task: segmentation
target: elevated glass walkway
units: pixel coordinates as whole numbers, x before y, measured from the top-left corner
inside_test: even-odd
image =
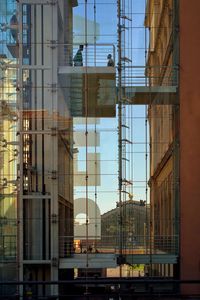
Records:
[[[145,237],[137,236],[136,241],[140,238],[142,242],[136,245],[127,245],[122,248],[124,249],[119,249],[118,241],[117,238],[110,239],[107,243],[102,241],[106,239],[103,236],[100,240],[96,240],[95,244],[88,249],[86,247],[86,241],[82,240],[83,246],[77,245],[77,243],[72,244],[66,242],[68,237],[60,237],[60,251],[59,268],[64,269],[77,267],[78,268],[115,268],[120,265],[126,264],[130,265],[139,264],[176,264],[178,260],[177,240],[177,236],[170,236],[151,238],[151,240],[145,240]],[[87,241],[92,245],[92,241]]]
[[[157,66],[153,67],[143,66],[126,66],[121,81],[121,87],[118,86],[118,65],[113,67],[107,66],[106,53],[111,52],[113,57],[115,57],[115,49],[113,45],[104,45],[98,44],[96,45],[88,45],[86,51],[84,47],[82,58],[83,56],[82,66],[73,66],[72,53],[71,45],[64,45],[64,58],[61,57],[58,70],[60,85],[65,92],[67,97],[71,96],[71,113],[73,117],[86,117],[86,111],[85,103],[87,102],[87,117],[116,117],[116,112],[115,107],[118,102],[118,90],[121,89],[121,100],[124,105],[149,105],[153,104],[158,105],[174,105],[178,104],[178,69],[174,66]]]
[[[125,87],[125,95],[124,102],[128,104],[143,105],[149,105],[153,104],[162,105],[171,105],[178,104],[178,100],[177,93],[178,91],[176,86],[157,86],[159,87],[152,86],[154,87],[146,86],[137,86],[133,87]]]

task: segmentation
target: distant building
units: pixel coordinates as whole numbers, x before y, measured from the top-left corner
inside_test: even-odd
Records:
[[[159,100],[152,102],[148,109],[148,113],[150,128],[150,142],[151,146],[150,159],[150,182],[151,208],[152,234],[154,239],[154,243],[156,248],[169,253],[174,250],[175,244],[178,240],[178,217],[176,207],[175,193],[174,186],[176,162],[177,158],[175,158],[174,144],[178,137],[175,122],[177,122],[176,107],[167,103],[159,105]],[[173,5],[173,1],[167,1],[164,6],[164,1],[150,1],[147,2],[146,18],[145,22],[146,26],[150,28],[150,41],[147,64],[149,80],[152,87],[161,86],[171,86],[174,84],[173,80],[176,80],[175,75],[174,67],[175,61],[174,52],[179,50],[172,47]],[[156,274],[168,276],[173,275],[172,265],[166,268],[162,265],[153,267]]]
[[[150,39],[146,69],[151,87],[168,86],[168,90],[163,98],[159,96],[152,98],[149,108],[150,138],[150,169],[151,209],[152,235],[160,250],[177,254],[177,262],[174,267],[170,264],[159,264],[152,266],[152,271],[159,275],[170,276],[181,279],[199,279],[199,260],[200,246],[199,233],[200,221],[199,214],[200,202],[199,175],[200,161],[199,157],[200,149],[199,135],[200,127],[200,112],[199,65],[200,35],[198,30],[199,24],[199,18],[200,2],[195,0],[191,1],[185,0],[147,0],[145,24],[149,29]],[[186,294],[199,294],[200,290],[199,285],[181,285],[181,293]],[[171,94],[170,86],[178,88],[175,96]]]
[[[122,236],[123,249],[143,249],[146,242],[146,225],[149,221],[149,206],[146,206],[145,201],[141,200],[139,201],[133,200],[129,200],[123,203],[121,208],[122,212],[122,229],[120,230],[120,210],[118,202],[117,207],[105,213],[101,217],[101,242],[104,248],[111,249],[119,250],[120,231]]]

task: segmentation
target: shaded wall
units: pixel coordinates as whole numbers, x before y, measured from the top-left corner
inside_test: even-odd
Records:
[[[200,65],[200,61],[199,57],[200,51],[200,33],[199,29],[200,21],[199,15],[200,9],[200,1],[196,0],[180,0],[180,88],[180,195],[181,199],[180,216],[181,217],[180,224],[181,233],[180,234],[180,265],[181,279],[200,279],[200,241],[199,237],[200,223],[200,177],[199,173],[200,169],[200,77],[199,73]],[[196,286],[190,287],[186,285],[182,287],[182,293],[200,293],[200,287]]]

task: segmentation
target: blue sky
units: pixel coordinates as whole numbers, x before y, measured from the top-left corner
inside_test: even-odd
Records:
[[[118,123],[117,118],[101,118],[100,124],[97,124],[97,129],[100,133],[100,147],[96,147],[96,151],[101,153],[101,186],[97,186],[97,200],[102,214],[103,213],[115,207],[118,200],[118,142]],[[135,200],[145,199],[146,178],[145,151],[145,144],[146,140],[145,133],[145,118],[146,110],[145,106],[135,106],[126,107],[126,117],[125,124],[133,129],[126,129],[126,136],[132,139],[133,145],[127,148],[126,157],[130,159],[126,164],[126,179],[133,180],[133,188],[127,190],[133,192]],[[126,21],[126,24],[131,27],[127,31],[125,38],[126,51],[124,55],[132,59],[132,66],[145,66],[145,46],[147,46],[147,33],[145,34],[144,24],[145,0],[133,0],[127,1],[126,14],[132,21]],[[87,11],[87,17],[90,21],[90,26],[95,19],[98,24],[97,29],[98,34],[97,43],[113,43],[116,47],[117,43],[117,17],[116,0],[112,1],[98,0],[94,1],[88,0]],[[77,8],[74,9],[74,16],[79,19],[85,15],[84,1],[82,0]],[[75,187],[75,198],[82,197],[85,193],[85,187]],[[95,187],[89,187],[89,198],[94,199]],[[85,154],[84,149],[79,149],[79,159],[84,160]],[[76,33],[81,31],[74,28],[76,41],[85,42],[80,35],[77,40]],[[84,126],[77,125],[74,130],[84,130]],[[94,125],[89,125],[88,129],[94,131]],[[94,152],[94,147],[90,147],[87,152]],[[94,13],[94,4],[96,1],[96,17]],[[84,169],[83,161],[78,167]]]

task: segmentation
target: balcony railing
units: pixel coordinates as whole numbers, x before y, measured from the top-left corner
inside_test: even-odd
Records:
[[[122,249],[119,248],[119,236],[114,235],[112,236],[102,236],[97,239],[90,236],[88,240],[76,237],[77,239],[73,241],[73,236],[60,236],[59,241],[60,245],[59,246],[60,253],[60,257],[70,257],[74,254],[99,253],[108,253],[119,254],[121,250],[124,254],[172,254],[178,254],[178,236],[173,235],[159,236],[150,237],[145,235],[141,236],[134,236],[130,241],[130,237],[123,237],[123,245]]]
[[[161,66],[163,65],[157,66],[143,66],[139,65],[137,66],[125,66],[122,73],[122,87],[125,86],[129,87],[140,86],[152,87],[165,86],[165,87],[170,86],[177,86],[178,84],[178,68],[175,66]]]
[[[111,54],[113,60],[115,65],[115,46],[112,44],[91,44],[87,43],[89,44],[83,44],[82,58],[83,60],[83,66],[94,67],[103,67],[107,66],[108,60],[107,58],[108,54]],[[78,50],[80,45],[78,44],[60,44],[58,45],[59,57],[59,65],[62,66],[74,66],[74,58]]]

